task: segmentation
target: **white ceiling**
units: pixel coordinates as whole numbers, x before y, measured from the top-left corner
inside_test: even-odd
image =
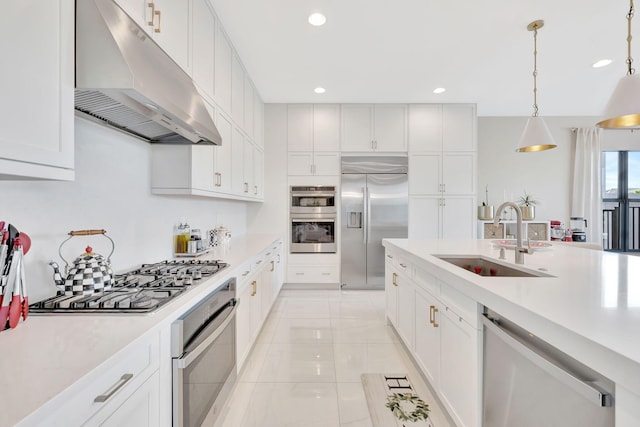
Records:
[[[263,100],[268,103],[291,102],[407,102],[477,102],[479,116],[526,116],[532,114],[533,94],[533,34],[525,28],[532,21],[543,18],[545,25],[538,33],[538,103],[541,116],[599,116],[619,78],[626,73],[626,14],[630,5],[627,0],[270,0],[210,0]],[[327,14],[327,23],[322,27],[313,27],[307,23],[308,14],[317,10]],[[613,64],[596,70],[590,65],[601,58],[613,59]],[[326,94],[318,95],[312,91],[317,86],[326,87]],[[431,93],[435,87],[446,87],[446,92],[439,95]],[[640,63],[640,36],[634,45]],[[640,13],[633,25],[640,28]]]

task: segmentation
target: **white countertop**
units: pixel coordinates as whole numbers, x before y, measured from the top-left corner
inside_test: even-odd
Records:
[[[427,267],[431,273],[470,297],[515,322],[618,383],[640,394],[640,257],[613,253],[567,245],[557,245],[525,255],[525,264],[517,267],[533,270],[543,269],[553,277],[482,277],[450,264],[433,256],[450,254],[465,255],[476,254],[498,259],[500,249],[488,240],[471,240],[467,241],[384,239],[383,244],[389,249],[398,248],[407,252],[414,261]],[[514,265],[514,250],[506,249],[506,262]]]
[[[238,274],[237,267],[244,262],[267,248],[281,237],[276,235],[253,235],[233,238],[228,248],[219,248],[204,255],[198,259],[219,259],[231,265],[211,278],[196,285],[153,313],[128,315],[124,314],[98,315],[31,314],[25,322],[21,322],[17,328],[0,332],[0,346],[2,357],[0,364],[0,387],[2,394],[0,401],[0,426],[13,425],[38,409],[97,368],[111,357],[145,334],[167,326],[226,279]]]

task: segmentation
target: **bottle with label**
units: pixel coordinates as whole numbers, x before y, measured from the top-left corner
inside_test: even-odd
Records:
[[[191,238],[191,234],[190,227],[187,223],[185,219],[181,219],[180,224],[178,225],[174,234],[174,245],[175,253],[178,254],[187,253],[188,249],[188,243]]]

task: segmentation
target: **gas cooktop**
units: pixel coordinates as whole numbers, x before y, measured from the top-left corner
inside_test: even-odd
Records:
[[[138,269],[114,276],[114,284],[111,289],[87,295],[66,295],[61,292],[57,295],[29,306],[30,313],[64,313],[93,314],[114,313],[150,313],[188,289],[192,285],[217,273],[229,265],[217,260],[212,261],[200,260],[168,260],[158,263],[141,265]]]

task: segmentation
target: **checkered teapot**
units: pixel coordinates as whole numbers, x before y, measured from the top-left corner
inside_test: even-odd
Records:
[[[79,230],[69,232],[69,237],[60,244],[59,251],[60,258],[65,262],[65,273],[66,279],[62,277],[57,263],[52,260],[49,264],[54,270],[54,280],[55,284],[59,290],[58,294],[73,295],[89,295],[106,290],[110,289],[114,282],[114,277],[110,263],[110,259],[115,249],[115,245],[112,239],[106,235],[106,230]],[[112,247],[111,252],[107,258],[99,254],[94,253],[91,247],[87,246],[85,252],[75,259],[71,268],[62,255],[61,250],[63,245],[74,236],[88,236],[90,235],[102,235],[110,240]]]

